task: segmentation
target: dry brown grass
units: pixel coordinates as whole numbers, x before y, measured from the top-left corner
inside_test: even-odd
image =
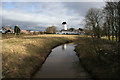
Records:
[[[27,78],[31,77],[31,76],[40,65],[41,67],[41,65],[45,60],[45,59],[50,52],[52,48],[58,45],[62,44],[66,42],[76,41],[78,39],[78,35],[36,35],[32,36],[23,36],[19,38],[13,38],[3,39],[2,42],[2,70],[3,78]]]
[[[105,40],[99,40],[97,43],[96,39],[93,43],[92,39],[88,38],[81,38],[78,43],[77,47],[76,48],[77,55],[79,56],[80,60],[85,68],[87,69],[90,74],[92,74],[93,78],[95,78],[97,80],[101,79],[102,80],[106,78],[112,79],[116,79],[119,78],[120,72],[120,67],[119,69],[120,63],[119,59],[120,57],[119,52],[116,51],[117,47],[115,42],[113,42]],[[95,47],[96,45],[97,46],[99,46],[100,50],[97,50],[97,53]],[[94,43],[95,45],[94,47]]]

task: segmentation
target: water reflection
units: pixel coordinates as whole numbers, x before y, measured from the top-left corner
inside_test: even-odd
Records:
[[[84,68],[80,65],[79,59],[76,55],[76,54],[75,50],[74,52],[75,46],[74,44],[65,44],[60,46],[59,46],[53,49],[49,56],[48,57],[45,62],[40,69],[34,76],[34,78],[89,78],[89,74],[85,72]]]
[[[66,50],[67,46],[66,48],[66,44],[64,44],[63,46],[62,44],[62,49],[65,50]]]

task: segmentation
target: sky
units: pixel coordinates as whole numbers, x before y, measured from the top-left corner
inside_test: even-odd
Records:
[[[26,1],[28,2],[2,2],[1,6],[2,4],[2,13],[0,13],[0,18],[2,18],[2,26],[10,26],[15,27],[13,26],[18,25],[21,29],[30,30],[34,30],[38,31],[45,30],[46,26],[47,27],[53,26],[51,25],[57,26],[58,29],[62,29],[62,22],[67,22],[68,29],[72,27],[77,29],[78,28],[83,28],[83,21],[85,16],[87,12],[90,8],[103,8],[105,4],[104,2],[30,2]]]

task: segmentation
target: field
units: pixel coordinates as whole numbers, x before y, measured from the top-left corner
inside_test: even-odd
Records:
[[[8,34],[10,35],[3,35],[2,44],[2,66],[3,66],[2,70],[3,78],[29,78],[38,70],[38,66],[39,67],[42,65],[46,58],[54,47],[68,42],[76,42],[77,44],[75,51],[76,51],[81,63],[91,75],[94,78],[98,80],[99,77],[99,79],[108,78],[119,78],[120,72],[120,67],[119,69],[120,63],[119,59],[120,57],[120,53],[119,55],[120,49],[119,43],[110,41],[103,39],[94,39],[94,42],[93,39],[90,37],[81,36],[75,35],[52,35],[54,34],[46,35],[21,35],[17,36],[13,35]]]
[[[3,76],[1,77],[6,78],[30,78],[33,74],[38,68],[39,67],[40,67],[45,60],[47,56],[48,56],[52,49],[53,48],[58,45],[68,42],[77,41],[79,36],[77,35],[32,35],[34,36],[30,35],[15,36],[13,35],[3,35],[2,44],[2,66],[3,66],[2,70],[3,70],[2,72]]]

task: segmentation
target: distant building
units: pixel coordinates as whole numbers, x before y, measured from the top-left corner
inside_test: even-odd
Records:
[[[13,28],[4,26],[0,29],[0,33],[14,33],[14,30],[11,29]]]
[[[29,34],[34,34],[34,31],[29,31]]]
[[[74,34],[79,35],[84,35],[85,32],[78,29],[72,31],[68,29],[67,28],[67,23],[65,22],[62,23],[63,27],[63,30],[56,32],[56,34],[71,34],[71,35],[73,34],[76,35]]]
[[[30,33],[29,32],[25,30],[21,30],[21,33],[26,34]]]
[[[86,32],[77,30],[71,31],[68,30],[66,31],[67,30],[64,30],[56,32],[56,34],[69,34],[73,35],[71,34],[76,35],[84,35],[84,33]]]
[[[63,29],[66,30],[67,30],[67,24],[68,23],[64,22],[61,24],[63,25]]]

